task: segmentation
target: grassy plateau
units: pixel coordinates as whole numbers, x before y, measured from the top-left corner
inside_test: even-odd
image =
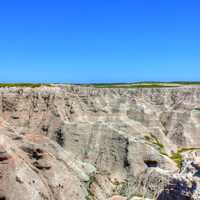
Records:
[[[92,87],[99,88],[132,88],[160,88],[175,87],[186,86],[199,85],[200,87],[200,82],[138,82],[134,83],[103,83],[85,84],[79,84],[82,86]]]

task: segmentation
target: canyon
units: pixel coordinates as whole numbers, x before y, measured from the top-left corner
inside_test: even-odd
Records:
[[[134,89],[106,88],[98,88],[73,85],[46,85],[34,88],[28,87],[8,87],[0,88],[0,200],[115,200],[200,200],[200,88],[193,86],[184,86],[168,88],[138,88]]]

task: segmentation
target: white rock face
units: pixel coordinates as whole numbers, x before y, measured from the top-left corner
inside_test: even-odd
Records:
[[[166,200],[177,199],[200,199],[199,192],[199,177],[200,164],[198,164],[200,143],[200,89],[183,87],[175,88],[145,89],[100,89],[75,86],[52,86],[52,87],[28,88],[0,88],[0,200],[28,199],[33,200],[80,200],[133,199],[144,197],[151,199]]]

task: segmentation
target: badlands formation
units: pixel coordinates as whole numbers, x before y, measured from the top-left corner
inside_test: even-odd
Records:
[[[145,200],[200,200],[200,87],[190,87],[135,89],[110,89],[67,85],[56,85],[54,86],[44,86],[36,88],[22,87],[0,88],[0,200]]]

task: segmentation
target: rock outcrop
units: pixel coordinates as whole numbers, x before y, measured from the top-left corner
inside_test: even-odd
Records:
[[[0,200],[28,200],[123,200],[155,199],[159,200],[200,199],[200,89],[193,87],[164,88],[148,89],[99,89],[90,87],[56,85],[47,87],[29,88],[0,88]]]

